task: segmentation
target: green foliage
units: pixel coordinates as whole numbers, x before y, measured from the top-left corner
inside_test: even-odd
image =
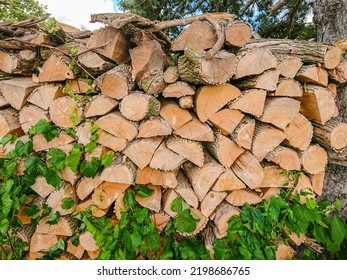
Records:
[[[66,197],[62,199],[61,204],[62,209],[66,210],[70,209],[74,206],[75,202],[71,197]]]
[[[101,161],[97,158],[96,157],[92,157],[91,163],[85,160],[83,160],[80,166],[80,171],[83,176],[90,178],[94,178],[97,174],[97,172],[101,169],[102,165]]]
[[[150,189],[145,185],[136,185],[134,189],[137,191],[137,195],[143,198],[146,198],[151,196],[152,194],[153,196],[154,190]]]
[[[41,27],[49,34],[54,34],[56,31],[56,27],[57,29],[58,21],[53,17],[49,17],[51,18],[48,18],[45,22],[41,23]]]
[[[42,19],[48,16],[47,10],[47,6],[41,5],[35,0],[5,0],[0,2],[0,21],[11,21],[13,22],[23,20],[29,18]]]
[[[29,136],[32,137],[35,135],[42,134],[44,137],[48,142],[59,136],[59,132],[57,128],[49,123],[44,119],[40,119],[34,126],[29,129]]]
[[[187,233],[195,231],[199,218],[190,210],[190,206],[180,197],[178,197],[172,201],[171,210],[178,213],[177,217],[174,220],[174,225],[178,232],[183,233],[187,232]]]
[[[59,212],[60,211],[56,211],[49,219],[46,223],[50,225],[58,224],[59,220],[61,216]]]

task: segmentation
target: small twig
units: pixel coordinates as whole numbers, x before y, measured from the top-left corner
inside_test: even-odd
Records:
[[[270,7],[269,12],[270,12],[269,15],[271,15],[275,13],[285,5],[287,5],[285,4],[289,1],[287,0],[280,0],[278,1],[273,5]]]

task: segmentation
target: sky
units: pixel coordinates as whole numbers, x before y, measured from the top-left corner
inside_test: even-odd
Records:
[[[47,9],[49,13],[59,21],[73,26],[80,29],[82,25],[88,29],[93,30],[98,28],[103,25],[96,23],[90,23],[90,14],[99,13],[110,13],[115,12],[115,6],[113,0],[37,0],[40,4],[47,5]]]

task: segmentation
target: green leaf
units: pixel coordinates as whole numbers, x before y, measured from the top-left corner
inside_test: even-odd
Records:
[[[30,156],[25,160],[24,164],[24,168],[25,166],[26,172],[27,172],[31,174],[37,172],[37,167],[39,160],[36,156]]]
[[[87,153],[91,153],[96,147],[97,143],[95,142],[91,142],[85,145],[85,152]]]
[[[94,123],[91,128],[90,131],[93,135],[99,128],[99,126],[95,123]]]
[[[104,154],[103,153],[101,161],[103,166],[105,167],[103,168],[105,168],[111,165],[112,163],[112,161],[114,153],[113,152],[109,152]]]
[[[48,142],[57,137],[59,137],[59,132],[57,128],[48,123],[46,119],[40,119],[35,125],[29,129],[29,134],[32,138],[34,135],[43,134],[44,137]]]
[[[90,178],[94,178],[96,175],[101,166],[101,162],[98,158],[94,157],[93,157],[90,163],[85,160],[83,160],[80,166],[80,171],[83,176]]]
[[[279,210],[289,208],[289,206],[287,202],[280,196],[276,197],[275,196],[271,196],[270,198],[270,202]]]
[[[78,246],[79,244],[79,239],[77,235],[75,233],[70,239],[71,242],[74,246]]]
[[[263,226],[265,221],[265,218],[263,214],[259,209],[252,207],[247,203],[242,207],[240,215],[244,221],[248,221],[260,225],[258,226]]]
[[[49,168],[45,176],[46,182],[51,185],[56,189],[59,190],[62,182],[62,179],[61,179],[56,171],[51,168]]]
[[[172,202],[171,207],[171,209],[172,211],[180,213],[181,212],[184,210],[188,209],[191,207],[180,197],[175,198]]]
[[[66,155],[63,151],[57,148],[51,148],[50,150],[49,148],[48,154],[50,157],[47,162],[51,164],[53,169],[57,171],[62,169],[65,167],[65,163]]]
[[[138,191],[137,193],[140,197],[145,198],[150,197],[152,194],[153,196],[154,190],[150,189],[145,185],[136,185],[134,189]]]
[[[57,210],[49,219],[46,223],[47,224],[51,225],[58,224],[60,218],[60,214]]]
[[[0,145],[2,145],[4,147],[11,141],[13,136],[10,134],[6,134],[0,141]]]
[[[24,213],[28,216],[30,217],[36,215],[40,210],[38,206],[34,204],[30,204],[32,205],[28,205],[30,206],[24,210]]]
[[[147,217],[149,217],[148,213],[148,209],[143,207],[136,209],[132,212],[133,217],[135,218],[137,222],[141,224],[142,223],[146,220]]]
[[[74,55],[78,53],[78,49],[76,47],[72,47],[69,51],[70,51],[70,54]]]
[[[3,235],[5,235],[9,228],[9,220],[5,218],[6,219],[3,219],[0,223],[0,233]]]
[[[42,209],[43,207],[43,210],[41,214],[41,218],[43,218],[49,216],[52,211],[52,209],[50,206],[49,208],[47,204],[43,204]]]
[[[198,221],[190,214],[190,210],[186,209],[186,210],[181,211],[178,216],[174,219],[174,224],[177,230],[182,233],[189,232],[193,232],[196,228]]]
[[[66,197],[61,200],[61,205],[62,209],[66,210],[70,209],[74,206],[75,202],[71,197]]]
[[[213,247],[215,254],[215,258],[218,260],[230,260],[231,258],[231,248],[226,239],[224,238],[220,239],[218,239],[214,242]]]
[[[15,150],[18,156],[21,157],[26,157],[30,155],[30,154],[33,150],[33,142],[31,141],[29,141],[25,143],[23,141],[19,140],[18,140],[15,146]]]
[[[82,155],[81,146],[80,144],[74,144],[74,145],[71,151],[70,151],[69,155],[66,159],[65,164],[75,173],[77,173],[78,166]]]
[[[341,221],[339,217],[335,214],[334,217],[331,222],[331,227],[330,229],[332,240],[337,246],[339,248],[342,242],[346,237],[347,239],[347,232],[346,225]],[[336,252],[332,252],[330,253],[334,253]]]
[[[141,245],[142,241],[141,235],[137,232],[134,232],[134,233],[126,235],[125,238],[125,242],[126,246],[129,251],[134,251]]]
[[[123,199],[123,203],[125,208],[134,208],[137,204],[137,202],[135,198],[135,194],[133,190],[129,189],[131,190],[128,190],[125,194]]]
[[[154,253],[158,252],[161,247],[161,239],[157,229],[149,234],[144,235],[142,239],[144,239],[141,241],[143,241],[141,246],[140,249],[142,255],[147,255],[148,252],[152,252]]]
[[[251,260],[252,258],[252,254],[248,249],[244,247],[240,247],[239,250],[240,254],[242,255],[244,260]]]

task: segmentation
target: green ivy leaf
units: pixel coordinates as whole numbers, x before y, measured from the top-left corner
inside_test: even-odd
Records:
[[[133,232],[135,233],[125,235],[125,244],[127,249],[132,252],[136,251],[136,249],[140,246],[142,242],[142,238],[140,234],[137,232]]]
[[[50,150],[49,148],[48,154],[50,157],[47,162],[51,164],[53,169],[57,171],[62,169],[65,167],[65,163],[66,155],[63,151],[57,148],[51,148]]]
[[[80,171],[83,176],[90,178],[94,178],[101,167],[101,162],[98,158],[94,157],[93,157],[90,163],[85,160],[83,160],[80,166]]]
[[[0,145],[2,145],[4,147],[11,141],[13,136],[10,134],[6,134],[5,137],[4,135],[0,141]]]
[[[143,198],[146,198],[151,196],[152,194],[153,196],[154,190],[150,189],[145,185],[136,185],[134,189],[139,192],[136,192],[138,193],[136,194]]]
[[[125,208],[131,208],[131,209],[135,207],[137,204],[137,202],[135,198],[135,194],[133,190],[129,189],[125,194],[123,198],[123,203]]]
[[[60,218],[60,214],[57,210],[49,219],[46,223],[47,224],[51,225],[58,224]]]
[[[109,152],[104,154],[103,153],[101,161],[103,166],[105,167],[103,168],[105,168],[111,165],[112,163],[112,161],[114,153],[113,152]]]
[[[90,131],[93,135],[99,128],[99,126],[95,123],[94,123],[91,128]]]
[[[9,221],[6,217],[4,220],[3,218],[1,222],[0,223],[0,233],[4,236],[8,230],[9,228]]]
[[[52,211],[52,208],[50,207],[45,203],[45,205],[44,203],[42,207],[43,209],[43,210],[41,214],[41,218],[43,218],[49,216]]]
[[[171,207],[171,209],[172,211],[180,213],[181,212],[184,210],[188,209],[190,208],[189,204],[188,204],[180,197],[175,198],[172,202]]]
[[[59,132],[57,128],[49,123],[48,123],[46,119],[40,119],[35,125],[29,129],[29,134],[32,138],[34,135],[43,134],[44,137],[48,142],[59,136]]]
[[[50,167],[47,171],[47,173],[45,175],[46,182],[51,185],[56,189],[59,190],[62,182],[62,179],[59,177],[58,172],[51,168]]]
[[[226,239],[227,238],[221,238],[223,239],[218,239],[214,242],[213,247],[215,254],[215,258],[218,260],[230,260],[231,258],[231,248]]]
[[[74,246],[78,246],[79,244],[79,239],[77,235],[75,233],[70,239],[71,242]]]
[[[341,221],[339,217],[335,214],[333,219],[331,221],[331,227],[330,229],[332,240],[336,245],[337,248],[339,249],[342,242],[346,237],[347,239],[347,232],[346,225]],[[335,253],[337,251],[331,251],[331,253]]]
[[[36,156],[30,156],[25,160],[24,165],[25,168],[27,173],[32,174],[37,172],[37,167],[39,160]]]
[[[85,145],[85,152],[87,153],[91,153],[96,147],[97,143],[95,142],[91,142]]]
[[[15,146],[15,150],[18,156],[21,157],[26,157],[30,155],[30,154],[33,150],[33,142],[31,141],[29,141],[25,143],[23,141],[19,140],[18,140]]]
[[[34,204],[30,204],[32,205],[28,205],[30,206],[24,210],[24,212],[27,216],[31,217],[37,214],[40,210],[38,206]]]
[[[198,221],[191,215],[190,210],[186,209],[186,210],[181,211],[178,216],[174,219],[174,224],[177,230],[182,233],[189,232],[193,232],[196,228]]]
[[[70,151],[69,155],[66,159],[65,164],[75,173],[77,173],[78,166],[82,155],[81,146],[80,144],[74,144],[74,145],[71,151]]]
[[[66,210],[70,209],[74,206],[75,202],[71,197],[66,197],[61,200],[61,205],[62,209]]]

